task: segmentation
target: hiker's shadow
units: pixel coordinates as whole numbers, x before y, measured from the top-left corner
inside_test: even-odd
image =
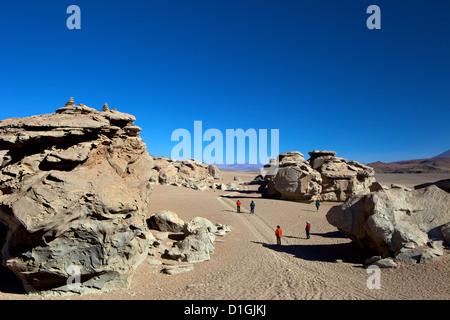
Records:
[[[251,214],[248,212],[242,211],[242,210],[239,212],[238,212],[235,210],[228,209],[224,209],[220,211],[226,212],[230,212],[238,214]]]

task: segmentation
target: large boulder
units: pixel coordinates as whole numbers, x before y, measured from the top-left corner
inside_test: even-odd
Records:
[[[344,201],[350,196],[357,194],[366,194],[370,192],[371,185],[376,182],[374,175],[376,174],[373,168],[366,166],[356,161],[351,161],[347,162],[344,158],[335,157],[336,152],[332,151],[324,151],[316,150],[309,153],[311,157],[308,161],[312,168],[320,172],[322,180],[321,184],[322,188],[320,199],[324,201]]]
[[[161,231],[168,232],[182,232],[185,222],[179,218],[177,214],[171,211],[167,210],[161,210],[155,214],[150,217],[147,221],[151,228]]]
[[[356,161],[347,161],[342,158],[336,157],[336,152],[324,150],[315,150],[309,153],[311,157],[308,161],[305,160],[303,154],[297,151],[286,152],[279,155],[277,161],[272,161],[269,165],[265,165],[267,174],[264,179],[267,183],[262,185],[262,196],[269,198],[273,198],[289,200],[314,200],[319,199],[323,201],[344,201],[350,196],[357,194],[366,194],[372,191],[371,189],[376,182],[374,176],[375,172],[372,168],[364,165]]]
[[[436,181],[434,182],[426,183],[414,186],[414,189],[420,189],[431,185],[435,185],[445,191],[449,193],[450,193],[450,179],[444,179],[442,180]]]
[[[153,160],[147,152],[145,144],[138,135],[141,129],[133,124],[134,116],[113,110],[97,111],[81,104],[77,106],[72,99],[55,113],[22,118],[7,119],[0,122],[0,148],[5,150],[0,168],[0,221],[9,230],[1,251],[2,264],[12,270],[22,281],[25,289],[30,292],[48,290],[85,292],[128,288],[135,270],[147,255],[150,235],[145,222],[151,188],[149,181]]]
[[[192,159],[181,161],[171,159],[163,157],[153,157],[154,165],[149,172],[150,174],[150,182],[154,184],[180,186],[202,191],[208,189],[208,177],[214,174],[213,178],[216,178],[220,176],[220,171],[213,168],[199,161]]]
[[[335,226],[345,235],[364,248],[371,248],[383,256],[396,256],[403,261],[407,260],[420,262],[420,256],[423,252],[441,254],[440,247],[442,247],[443,235],[442,229],[450,220],[450,195],[436,186],[432,186],[417,190],[412,190],[396,186],[387,190],[383,189],[369,194],[350,197],[344,204],[332,207],[326,216],[329,223]]]
[[[309,200],[321,194],[321,180],[320,173],[313,169],[309,166],[300,152],[296,151],[282,153],[278,157],[278,169],[274,171],[272,175],[267,175],[268,182],[262,193],[263,197],[290,200]]]
[[[223,236],[225,233],[230,231],[229,227],[225,225],[219,224],[214,225],[212,222],[205,218],[201,217],[196,217],[187,222],[184,223],[183,230],[185,237],[181,240],[177,241],[172,249],[166,250],[165,255],[167,258],[184,262],[201,262],[210,260],[210,254],[215,250],[213,245],[216,235]]]

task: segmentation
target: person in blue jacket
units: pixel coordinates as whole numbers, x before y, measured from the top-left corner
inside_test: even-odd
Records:
[[[250,214],[254,214],[254,212],[255,204],[253,200],[252,201],[250,205]]]

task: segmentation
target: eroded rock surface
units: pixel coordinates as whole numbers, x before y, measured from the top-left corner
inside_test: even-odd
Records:
[[[0,121],[0,147],[3,158],[0,168],[0,220],[9,230],[1,251],[2,263],[13,271],[22,281],[27,291],[39,291],[46,290],[87,292],[93,290],[127,289],[135,269],[147,255],[149,244],[145,218],[148,207],[148,198],[151,192],[150,170],[155,164],[139,134],[142,129],[133,124],[135,117],[106,107],[99,111],[81,104],[77,106],[71,98],[66,105],[54,113],[22,118],[13,118]],[[67,286],[69,281],[81,283],[77,290]]]
[[[370,248],[377,251],[383,257],[395,257],[397,261],[414,263],[421,262],[426,262],[443,254],[443,242],[448,240],[447,235],[450,218],[450,195],[434,185],[417,190],[413,190],[399,186],[394,185],[393,188],[380,190],[366,195],[353,196],[343,204],[332,208],[326,216],[329,223],[337,227],[343,234],[351,239],[363,248]]]

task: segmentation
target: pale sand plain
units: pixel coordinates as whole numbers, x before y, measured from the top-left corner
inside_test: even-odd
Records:
[[[214,244],[215,249],[210,261],[195,263],[193,271],[172,275],[163,274],[161,270],[166,264],[173,265],[182,263],[151,256],[138,267],[129,289],[96,294],[57,296],[28,295],[10,290],[1,290],[0,299],[15,299],[124,300],[291,300],[318,299],[413,300],[450,300],[450,288],[448,284],[450,273],[450,257],[448,249],[439,261],[421,265],[401,264],[397,269],[381,269],[380,279],[381,283],[380,289],[369,289],[366,284],[370,275],[363,266],[363,260],[371,255],[361,250],[326,221],[325,214],[335,203],[323,203],[317,213],[314,203],[305,203],[265,199],[255,192],[257,185],[240,185],[240,191],[227,191],[215,190],[197,191],[181,187],[169,186],[155,186],[150,199],[149,216],[162,209],[174,211],[185,221],[198,216],[204,217],[215,223],[226,223],[233,230],[223,237],[216,237]],[[410,187],[425,182],[430,182],[450,177],[441,175],[402,175],[378,175],[377,180],[384,184],[397,183]],[[222,170],[224,180],[218,181],[223,183],[234,182],[239,183],[252,180],[259,172],[236,172]],[[276,246],[275,229],[279,224],[283,231],[282,246]],[[307,220],[311,223],[311,239],[306,239],[304,228]],[[255,215],[249,214],[251,200],[256,201]],[[241,213],[237,213],[235,204],[238,198],[243,204]],[[176,239],[167,239],[166,244],[169,248]],[[165,264],[161,265],[148,263],[156,259]],[[233,181],[233,176],[239,176],[243,181]]]

